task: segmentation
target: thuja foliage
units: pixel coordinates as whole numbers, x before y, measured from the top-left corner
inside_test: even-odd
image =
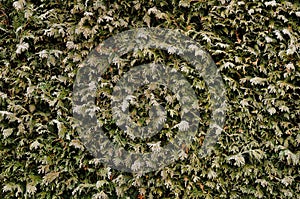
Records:
[[[0,86],[0,140],[0,198],[300,198],[300,186],[299,168],[300,164],[300,66],[300,5],[298,1],[264,1],[258,0],[240,1],[164,0],[118,1],[89,0],[65,1],[61,0],[15,1],[0,1]],[[72,90],[76,74],[80,65],[92,49],[107,38],[123,31],[142,27],[156,27],[167,28],[179,31],[197,41],[213,58],[226,86],[227,108],[225,126],[211,155],[204,157],[197,155],[205,137],[211,114],[209,92],[204,81],[189,64],[170,52],[154,49],[145,49],[127,54],[115,61],[105,73],[99,86],[95,103],[99,106],[98,119],[112,141],[123,146],[128,150],[150,151],[158,142],[163,147],[176,133],[176,126],[180,120],[180,105],[174,93],[162,86],[146,86],[136,90],[134,99],[130,107],[131,118],[140,126],[148,123],[150,102],[153,97],[166,108],[167,114],[165,130],[148,140],[132,139],[118,128],[110,110],[110,98],[113,88],[120,77],[132,68],[141,64],[153,62],[165,64],[178,70],[188,79],[198,97],[200,109],[199,129],[192,145],[182,146],[183,152],[176,162],[158,170],[143,175],[127,173],[112,169],[90,154],[79,138],[72,112]]]

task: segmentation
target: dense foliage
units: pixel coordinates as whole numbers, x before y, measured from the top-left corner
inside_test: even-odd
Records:
[[[0,139],[0,198],[261,198],[300,198],[300,118],[300,1],[273,0],[269,1],[253,0],[246,1],[162,0],[121,1],[87,0],[68,1],[60,0],[14,1],[0,1]],[[116,127],[111,115],[108,97],[117,79],[132,67],[145,63],[153,62],[164,63],[182,72],[191,83],[199,99],[201,117],[198,133],[191,146],[183,146],[184,153],[176,162],[160,170],[141,175],[117,171],[105,166],[89,153],[79,139],[72,113],[72,92],[74,80],[79,66],[93,48],[106,39],[122,31],[142,27],[159,27],[179,30],[199,43],[210,53],[218,68],[226,86],[228,107],[224,128],[212,154],[204,158],[197,155],[209,124],[210,113],[209,93],[202,78],[197,75],[189,64],[177,56],[161,50],[147,49],[133,53],[129,53],[113,64],[103,77],[96,103],[101,108],[98,117],[113,141],[126,145],[128,150],[150,150],[146,142],[161,140],[163,145],[174,132],[171,128],[167,128],[151,140],[132,140]],[[176,125],[179,119],[180,108],[174,94],[164,87],[154,88],[153,93],[159,101],[165,105],[168,112],[167,126]],[[149,98],[144,96],[149,87],[136,90],[138,102],[131,106],[132,119],[143,125],[147,119]]]

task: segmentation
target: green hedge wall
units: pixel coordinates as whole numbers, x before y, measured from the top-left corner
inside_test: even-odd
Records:
[[[0,1],[0,83],[1,87],[0,96],[0,198],[179,198],[300,198],[300,97],[300,5],[299,1],[283,0],[264,1],[260,0],[238,1],[171,0],[129,1],[79,0],[73,1],[55,0],[17,1]],[[72,89],[78,67],[92,49],[107,38],[123,31],[142,27],[158,27],[179,30],[199,43],[210,53],[218,68],[226,86],[228,107],[225,125],[212,154],[203,158],[197,155],[209,124],[210,113],[208,93],[203,80],[195,75],[192,68],[179,58],[166,52],[152,49],[126,55],[107,72],[104,78],[109,88],[100,88],[99,92],[109,96],[114,79],[124,74],[131,67],[153,61],[166,64],[180,70],[192,82],[198,96],[201,114],[201,119],[198,133],[193,144],[189,146],[183,146],[184,154],[178,161],[159,170],[141,175],[114,170],[104,165],[91,155],[80,141],[72,113]],[[123,142],[129,142],[132,150],[144,147],[145,141],[133,141],[117,130],[111,118],[108,100],[101,100],[99,94],[98,104],[103,111],[99,116],[107,132]],[[148,116],[137,111],[143,108],[147,109],[147,100],[140,101],[140,107],[133,107],[132,115],[137,120]],[[175,116],[168,119],[169,124],[175,124],[180,110],[177,106],[176,99],[169,109]],[[167,142],[166,135],[162,133],[155,138]],[[141,95],[142,91],[138,91],[136,95]]]

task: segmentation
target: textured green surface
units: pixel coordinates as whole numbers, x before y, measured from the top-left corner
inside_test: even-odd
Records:
[[[299,1],[221,1],[109,1],[41,1],[0,1],[0,87],[0,133],[0,198],[259,198],[299,198],[300,188],[299,168],[300,164],[300,87],[300,6]],[[123,133],[116,130],[107,101],[115,81],[131,67],[153,61],[166,64],[181,71],[192,84],[199,99],[201,117],[198,134],[192,146],[182,146],[184,151],[181,158],[176,162],[163,169],[140,176],[135,174],[123,173],[106,167],[92,157],[79,140],[72,114],[72,94],[73,84],[79,65],[91,50],[104,40],[113,35],[122,31],[141,27],[159,27],[179,30],[201,44],[211,55],[220,71],[227,89],[228,111],[224,129],[212,154],[204,158],[198,157],[197,153],[205,136],[210,116],[209,96],[203,80],[197,76],[189,65],[178,57],[167,52],[151,49],[129,54],[110,67],[103,79],[105,86],[99,87],[99,97],[96,102],[103,111],[98,115],[108,133],[115,142],[122,143],[130,150],[147,150],[146,142],[133,141]],[[155,90],[158,99],[169,108],[167,124],[174,125],[179,120],[178,116],[180,109],[174,95],[162,87]],[[132,107],[132,118],[143,125],[147,116],[148,100],[141,94],[146,90],[139,89],[136,94],[141,98],[137,106]],[[164,131],[152,139],[166,143],[174,132],[170,129]],[[159,95],[164,91],[169,97]]]

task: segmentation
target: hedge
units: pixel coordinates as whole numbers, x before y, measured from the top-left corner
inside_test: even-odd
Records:
[[[300,1],[265,0],[231,1],[178,0],[124,1],[83,0],[69,1],[58,0],[14,1],[0,1],[0,83],[1,87],[0,96],[0,161],[0,198],[201,198],[300,198],[300,100],[299,96],[300,92]],[[157,101],[164,105],[167,111],[166,128],[153,137],[145,140],[131,138],[117,127],[110,109],[110,97],[117,80],[132,68],[139,65],[153,62],[167,65],[180,71],[191,84],[198,98],[200,109],[199,128],[192,144],[182,147],[182,153],[178,160],[158,170],[142,174],[126,172],[114,169],[104,164],[90,153],[80,139],[72,111],[72,91],[78,69],[89,53],[103,41],[121,32],[144,27],[166,28],[178,31],[196,41],[212,56],[226,87],[226,99],[227,107],[225,124],[212,153],[208,156],[202,157],[198,155],[208,128],[212,110],[209,99],[210,95],[204,80],[190,64],[176,55],[163,50],[153,49],[145,49],[127,54],[110,66],[99,85],[95,103],[101,108],[97,113],[99,121],[112,142],[122,145],[128,150],[150,151],[149,143],[161,142],[162,147],[178,132],[171,127],[179,123],[181,110],[175,94],[165,87],[156,87],[152,92]],[[146,86],[135,91],[137,102],[130,105],[131,118],[140,125],[145,125],[149,116],[149,96],[145,95],[150,88]]]

